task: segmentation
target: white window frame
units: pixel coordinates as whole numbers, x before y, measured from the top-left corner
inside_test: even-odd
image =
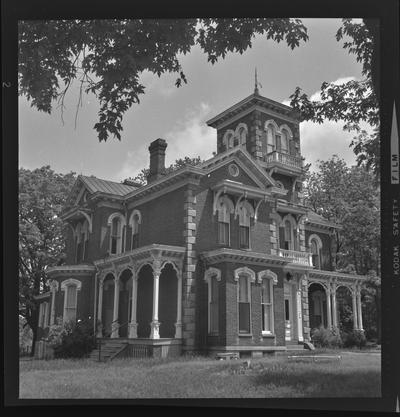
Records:
[[[237,137],[239,146],[245,146],[247,141],[248,133],[248,128],[246,124],[244,123],[239,123],[235,130],[235,137],[236,139]],[[244,136],[244,140],[242,134],[243,130],[245,132]]]
[[[257,280],[259,284],[263,285],[263,281],[268,281],[270,288],[270,321],[271,319],[270,326],[271,330],[269,331],[264,330],[262,324],[262,320],[261,323],[262,335],[265,336],[274,335],[275,333],[274,324],[275,320],[274,313],[274,285],[278,284],[278,279],[277,274],[268,269],[258,272],[257,276]],[[262,302],[262,296],[260,298],[261,304],[267,304]],[[260,297],[262,292],[262,290],[260,286]]]
[[[211,335],[218,335],[219,333],[219,324],[217,331],[211,331],[211,317],[212,285],[212,281],[214,278],[217,282],[217,283],[221,281],[221,272],[220,270],[216,268],[210,267],[205,272],[204,279],[207,284],[208,288],[208,300],[207,304],[208,312],[208,334]],[[219,321],[219,310],[218,312],[218,323]],[[219,308],[219,299],[218,301],[218,310]]]
[[[217,204],[217,228],[218,226],[217,234],[218,244],[225,244],[220,242],[219,227],[219,222],[228,223],[228,239],[227,246],[230,246],[231,236],[231,214],[234,213],[234,207],[233,203],[231,199],[225,195],[219,197]]]
[[[290,231],[291,235],[291,240],[289,246],[292,246],[287,250],[290,250],[295,251],[296,246],[298,246],[298,242],[297,241],[299,238],[298,233],[295,234],[294,231],[297,230],[298,225],[297,224],[296,220],[294,219],[292,215],[289,214],[284,217],[283,218],[279,226],[285,228],[285,222],[288,221],[291,223],[291,227]],[[281,246],[281,242],[279,242],[279,246],[282,250]],[[279,232],[278,234],[278,239],[279,237]]]
[[[254,209],[250,203],[246,200],[242,201],[238,204],[237,212],[239,217],[239,243],[240,249],[251,249],[251,218],[255,218],[255,213]],[[248,235],[249,243],[248,248],[242,248],[240,245],[240,227],[248,227],[249,234]]]
[[[124,228],[126,225],[125,219],[123,215],[119,212],[115,212],[110,215],[108,219],[107,224],[110,228],[109,247],[109,251],[110,255],[117,255],[122,253],[123,240],[124,234]],[[112,225],[114,218],[118,218],[117,217],[120,219],[121,225],[121,229],[120,233],[121,233],[117,241],[116,249],[116,253],[115,254],[111,252],[112,246]]]
[[[234,147],[235,132],[231,129],[228,129],[224,134],[222,141],[222,142],[225,146],[225,150],[228,150]]]
[[[132,212],[129,219],[129,223],[128,223],[131,228],[131,236],[130,249],[133,250],[133,236],[135,235],[134,230],[135,232],[135,224],[137,227],[137,234],[139,237],[139,226],[142,222],[142,218],[141,213],[139,210],[136,209],[132,211]],[[135,216],[137,219],[137,221],[135,221]]]
[[[266,153],[268,154],[277,151],[277,147],[276,136],[280,134],[280,132],[279,128],[277,124],[273,119],[270,119],[265,122],[264,126],[265,134],[265,138],[266,144],[265,142],[266,149]],[[268,129],[271,128],[272,134],[272,144],[269,143],[268,138]],[[272,146],[272,150],[268,149]]]
[[[68,287],[73,286],[77,287],[76,288],[76,292],[75,309],[75,315],[76,317],[77,313],[78,295],[82,285],[81,281],[72,278],[68,278],[70,279],[64,280],[61,284],[61,289],[64,293],[64,297],[63,318],[63,322],[64,324],[67,320],[66,319],[67,303]]]
[[[256,279],[256,276],[254,271],[247,267],[237,268],[234,272],[234,279],[237,283],[237,331],[239,336],[251,336],[253,331],[252,320],[252,304],[251,287],[251,283],[254,283]],[[240,291],[239,278],[241,276],[246,278],[248,296],[249,310],[249,333],[241,333],[239,330],[240,324],[239,326],[240,321],[239,312],[239,289]]]
[[[316,234],[311,234],[308,239],[308,246],[311,253],[312,253],[311,246],[312,241],[315,241],[317,246],[319,262],[319,269],[322,269],[322,258],[321,254],[323,245],[321,238]]]

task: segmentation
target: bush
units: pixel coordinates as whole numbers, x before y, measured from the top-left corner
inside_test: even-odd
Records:
[[[96,346],[96,343],[94,337],[92,323],[80,321],[76,323],[70,322],[57,326],[54,330],[50,329],[49,335],[52,333],[52,345],[54,349],[54,354],[55,358],[81,358],[88,355]]]
[[[357,347],[360,349],[366,346],[366,342],[367,342],[364,332],[363,332],[359,330],[353,330],[350,332],[342,332],[341,336],[343,341],[343,346],[347,348],[350,347]]]
[[[312,330],[311,337],[312,342],[316,347],[321,348],[338,348],[342,346],[342,341],[340,333],[337,328],[332,328],[332,330],[327,329],[322,326]]]

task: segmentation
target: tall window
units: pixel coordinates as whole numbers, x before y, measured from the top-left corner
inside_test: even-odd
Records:
[[[132,234],[131,235],[131,250],[139,247],[139,232],[141,220],[141,216],[139,211],[135,210],[132,214],[130,222],[131,230]]]
[[[111,226],[110,247],[110,253],[113,254],[117,254],[121,252],[122,244],[122,223],[120,217],[115,217],[112,219]]]
[[[297,250],[297,242],[296,244],[297,239],[296,226],[295,227],[296,222],[293,218],[289,217],[284,220],[281,224],[279,228],[279,245],[281,249],[290,250]]]
[[[267,154],[272,152],[275,151],[275,132],[274,128],[270,125],[268,125],[267,130]]]
[[[242,124],[241,123],[238,127],[237,135],[238,139],[240,145],[245,145],[247,140],[247,128]]]
[[[261,294],[262,316],[262,332],[267,333],[273,333],[273,325],[272,294],[272,283],[273,283],[272,279],[264,278],[261,285]]]
[[[288,153],[289,149],[289,140],[288,133],[284,130],[282,130],[281,135],[281,152],[284,153]]]
[[[61,289],[64,293],[64,307],[63,320],[64,322],[72,320],[76,320],[77,308],[77,294],[81,287],[81,281],[71,278],[61,283]]]
[[[227,197],[223,197],[219,200],[218,207],[218,243],[220,244],[229,245],[230,239],[230,220],[231,206],[233,205]]]
[[[315,234],[310,236],[309,242],[310,250],[312,254],[312,265],[318,269],[321,269],[321,263],[322,265],[321,258],[322,240],[316,235]]]
[[[240,275],[238,281],[238,299],[239,321],[239,333],[250,333],[250,284],[249,277],[245,275]]]
[[[234,132],[233,130],[229,130],[225,132],[223,139],[223,141],[222,141],[225,146],[225,150],[227,150],[234,147]]]
[[[49,313],[49,301],[48,303],[47,301],[40,304],[39,313],[39,327],[44,328],[46,328],[48,325]]]
[[[250,248],[250,228],[251,216],[254,216],[254,211],[251,206],[249,202],[245,201],[239,205],[239,244],[240,248],[245,249]]]

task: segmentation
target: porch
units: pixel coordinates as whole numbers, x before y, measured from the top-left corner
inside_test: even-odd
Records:
[[[96,293],[97,305],[95,307],[97,327],[96,334],[98,340],[113,339],[118,339],[129,345],[162,346],[165,341],[182,339],[182,264],[185,248],[160,245],[149,245],[118,256],[114,256],[95,263],[98,272],[97,276]],[[152,343],[143,343],[147,340],[161,340],[161,345]]]

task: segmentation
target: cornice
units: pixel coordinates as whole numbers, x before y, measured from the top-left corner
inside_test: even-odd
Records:
[[[77,275],[89,275],[95,272],[95,266],[91,265],[64,265],[60,266],[55,266],[47,268],[45,272],[47,276],[66,275],[70,274]]]
[[[309,274],[309,278],[311,279],[316,278],[314,279],[322,278],[341,279],[353,281],[364,281],[368,278],[367,277],[363,275],[351,274],[342,273],[334,271],[318,270],[313,269],[315,270],[310,271]]]

